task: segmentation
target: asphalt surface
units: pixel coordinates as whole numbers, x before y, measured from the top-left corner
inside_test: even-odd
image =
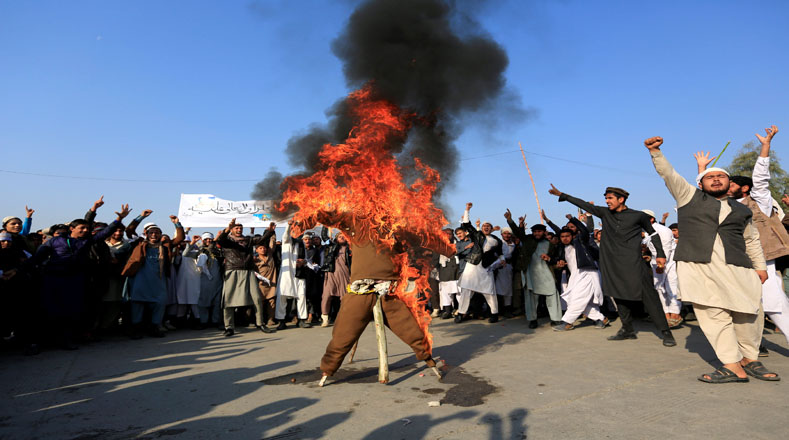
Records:
[[[324,389],[317,387],[319,362],[331,333],[331,328],[289,329],[268,336],[252,328],[240,329],[234,337],[225,338],[216,330],[177,330],[165,338],[133,340],[118,336],[71,351],[51,349],[31,358],[8,352],[0,354],[0,373],[3,402],[0,417],[0,438],[15,439],[320,439],[590,439],[719,438],[786,439],[787,389],[787,381],[711,385],[697,381],[697,375],[714,370],[714,353],[695,322],[674,331],[679,346],[665,349],[648,323],[638,322],[639,340],[607,342],[619,324],[600,331],[588,324],[566,333],[553,332],[548,325],[530,331],[522,317],[491,324],[481,320],[459,324],[439,319],[432,328],[435,340],[434,356],[446,362],[442,383],[418,361],[408,347],[389,332],[390,384],[377,384],[377,350],[372,325],[361,338],[354,362],[343,367]],[[771,356],[762,359],[767,367],[789,378],[789,352],[784,336],[767,332],[764,337]]]

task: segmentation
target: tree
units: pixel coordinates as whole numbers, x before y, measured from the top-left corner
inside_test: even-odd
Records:
[[[755,142],[752,141],[745,144],[731,161],[730,165],[724,167],[732,176],[739,175],[751,177],[757,159],[760,153],[761,146]],[[770,170],[771,176],[769,188],[774,199],[780,201],[783,195],[789,187],[789,174],[780,166],[778,157],[772,148],[770,154]]]

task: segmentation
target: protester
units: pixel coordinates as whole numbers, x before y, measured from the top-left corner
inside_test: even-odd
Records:
[[[561,268],[567,269],[563,275],[563,290],[561,297],[566,305],[566,310],[560,322],[553,327],[553,331],[566,331],[574,329],[576,321],[582,314],[595,322],[595,328],[602,329],[608,325],[608,321],[602,314],[599,308],[603,301],[603,295],[600,283],[600,275],[595,260],[595,254],[590,248],[591,237],[587,228],[578,220],[570,215],[566,216],[577,229],[564,228],[559,232],[560,240],[562,245],[559,249],[559,254],[550,261]]]
[[[108,280],[106,290],[102,296],[98,316],[97,329],[100,333],[104,333],[117,324],[122,312],[123,289],[126,279],[121,273],[130,255],[132,247],[130,241],[124,239],[125,228],[120,226],[115,229],[110,237],[106,241],[110,254],[110,261],[108,271]]]
[[[281,250],[281,267],[278,276],[276,295],[276,306],[275,317],[279,322],[277,329],[282,330],[286,329],[287,304],[289,299],[294,301],[298,320],[297,326],[301,328],[312,328],[307,319],[306,276],[305,271],[312,269],[306,268],[305,253],[304,245],[301,238],[303,231],[301,225],[290,220],[284,232]]]
[[[659,267],[655,258],[651,259],[650,264],[652,271],[655,288],[660,297],[663,310],[670,328],[678,327],[682,323],[683,319],[680,314],[682,304],[677,298],[676,268],[674,257],[675,243],[672,231],[662,223],[656,222],[655,215],[653,211],[647,209],[642,211],[649,216],[650,221],[658,236],[662,245],[663,252],[666,256],[666,262],[664,267]],[[650,251],[651,255],[656,255],[657,251],[653,242],[651,239],[644,239],[645,243]],[[665,213],[663,219],[664,224],[668,215]]]
[[[683,301],[692,303],[700,326],[723,366],[713,372],[699,376],[699,380],[712,383],[748,382],[747,374],[759,379],[773,381],[779,379],[778,375],[768,370],[757,360],[763,327],[762,291],[761,286],[768,278],[764,257],[759,241],[758,232],[751,223],[752,211],[727,196],[730,186],[729,173],[720,168],[709,168],[698,176],[699,188],[695,187],[684,180],[672,167],[659,149],[664,140],[660,137],[652,137],[643,142],[649,151],[656,170],[677,202],[679,222],[683,234],[675,253]]]
[[[184,231],[176,216],[171,215],[170,220],[175,225],[176,233],[175,237],[172,241],[162,234],[161,228],[154,223],[148,223],[143,226],[143,237],[137,238],[133,244],[130,256],[121,274],[127,278],[125,290],[131,303],[131,338],[136,339],[141,338],[145,330],[143,322],[145,313],[150,313],[150,321],[146,332],[152,337],[164,337],[161,327],[169,295],[168,288],[172,271],[172,253],[184,239]],[[127,235],[136,235],[135,230],[136,225],[152,211],[147,210],[127,227]]]
[[[552,185],[549,193],[559,197],[559,201],[567,201],[603,220],[603,235],[600,245],[600,268],[603,284],[603,292],[616,300],[622,327],[616,335],[607,339],[614,341],[637,338],[633,324],[633,317],[631,311],[635,303],[642,302],[646,311],[663,337],[663,345],[669,347],[677,345],[669,328],[650,274],[641,257],[641,230],[646,231],[651,236],[656,248],[658,266],[665,267],[666,257],[660,242],[645,213],[627,208],[625,204],[630,193],[621,188],[609,187],[603,192],[608,208],[602,208],[561,192]]]
[[[467,233],[473,244],[471,252],[467,257],[465,268],[459,282],[459,286],[461,290],[458,312],[455,318],[456,323],[462,322],[467,313],[473,294],[479,294],[483,295],[489,307],[491,315],[489,319],[490,324],[498,321],[498,305],[494,275],[494,270],[505,261],[502,257],[502,247],[500,239],[492,235],[493,227],[489,222],[484,222],[480,232],[472,226],[469,219],[469,212],[473,203],[467,203],[463,216],[461,226]]]
[[[69,236],[57,236],[44,243],[31,258],[24,262],[24,269],[30,272],[42,267],[41,298],[49,324],[58,329],[57,336],[61,347],[70,350],[78,348],[75,341],[80,319],[83,315],[86,284],[88,276],[88,253],[93,242],[105,240],[130,212],[128,205],[123,205],[117,215],[116,219],[109,227],[91,236],[91,224],[83,219],[76,219],[69,224]],[[104,202],[98,202],[93,206],[97,208]]]
[[[766,262],[768,278],[762,285],[762,302],[764,314],[780,329],[789,343],[789,298],[785,295],[780,274],[776,270],[776,260],[789,254],[789,234],[783,226],[778,212],[774,209],[772,196],[769,188],[770,172],[770,155],[771,141],[778,131],[778,127],[774,125],[765,129],[766,136],[756,135],[762,145],[753,170],[752,177],[740,176],[731,176],[728,196],[747,206],[752,212],[752,221],[759,234],[759,239]],[[710,160],[705,161],[697,156],[697,163],[701,174]]]
[[[235,308],[253,305],[255,310],[255,319],[256,327],[264,333],[272,333],[276,331],[267,327],[263,321],[263,301],[257,286],[257,279],[254,274],[256,270],[253,261],[254,248],[259,245],[268,241],[274,233],[273,228],[268,228],[262,236],[256,237],[243,236],[243,224],[237,224],[234,218],[217,238],[218,244],[222,247],[225,260],[225,267],[223,293],[225,336],[232,336],[235,332]]]
[[[200,269],[200,293],[198,301],[199,319],[200,323],[197,328],[205,328],[210,325],[219,326],[224,332],[224,324],[221,316],[221,307],[223,280],[224,269],[222,251],[216,246],[213,233],[207,232],[202,235],[197,264]]]
[[[256,247],[254,261],[257,270],[256,275],[258,279],[258,286],[263,303],[264,309],[264,320],[267,326],[276,326],[275,318],[276,290],[279,268],[281,264],[277,259],[272,247],[276,241],[276,237],[273,233],[269,240],[260,244]],[[276,225],[273,223],[268,227],[273,230]]]
[[[177,308],[176,317],[179,327],[187,327],[187,314],[191,313],[192,320],[199,322],[199,311],[198,306],[200,293],[201,277],[201,272],[200,268],[197,264],[197,260],[200,254],[198,244],[201,237],[194,235],[181,253],[181,261],[175,278],[176,282],[176,292]]]
[[[352,256],[346,236],[339,230],[334,238],[329,238],[329,228],[322,227],[321,234],[323,241],[328,243],[323,248],[323,262],[320,270],[324,273],[321,307],[321,327],[327,327],[333,320],[339,308],[338,302],[344,297],[347,288],[350,283],[350,269],[352,262]]]

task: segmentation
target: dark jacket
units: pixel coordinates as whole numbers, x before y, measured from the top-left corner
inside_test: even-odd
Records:
[[[579,269],[597,270],[596,259],[599,255],[595,254],[594,248],[591,247],[590,242],[593,243],[588,230],[585,225],[576,218],[569,220],[579,229],[572,241],[575,251],[576,261]],[[551,264],[555,264],[560,260],[566,261],[565,252],[566,246],[561,245],[558,254],[552,258]]]
[[[483,268],[486,268],[495,262],[502,253],[501,240],[497,237],[490,235],[492,237],[497,241],[497,245],[485,252],[483,252],[486,236],[467,222],[468,223],[462,223],[460,227],[467,231],[469,239],[474,243],[474,245],[466,259],[466,261],[471,264],[481,264]]]
[[[467,244],[473,244],[472,241],[468,239],[461,241],[455,241],[456,251],[456,255],[459,260],[458,273],[458,277],[464,271],[466,263],[474,247],[466,249]]]
[[[238,241],[230,239],[226,231],[222,231],[217,238],[216,241],[222,249],[224,257],[225,270],[256,270],[253,260],[254,247],[267,244],[274,233],[274,231],[267,229],[262,236],[257,236],[253,237],[245,236]]]
[[[328,241],[329,243],[322,247],[323,261],[321,268],[321,272],[334,272],[337,257],[343,246],[348,247],[347,262],[349,269],[351,265],[351,254],[349,244],[339,244],[336,239],[330,239],[327,228],[323,227],[321,231],[321,238],[324,243]]]
[[[431,267],[437,269],[439,280],[441,282],[458,280],[459,276],[459,265],[456,257],[450,257],[444,266],[440,265],[440,254],[433,251],[431,263]]]

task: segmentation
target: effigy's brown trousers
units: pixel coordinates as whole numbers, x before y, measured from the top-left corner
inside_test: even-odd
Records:
[[[338,370],[344,359],[373,317],[373,308],[377,299],[378,294],[348,294],[344,295],[333,329],[332,338],[321,361],[321,369],[324,374],[331,376]],[[428,366],[436,366],[424,343],[424,334],[406,305],[396,297],[392,295],[385,295],[382,299],[382,308],[385,324],[394,334],[411,347],[419,360],[425,360]]]

